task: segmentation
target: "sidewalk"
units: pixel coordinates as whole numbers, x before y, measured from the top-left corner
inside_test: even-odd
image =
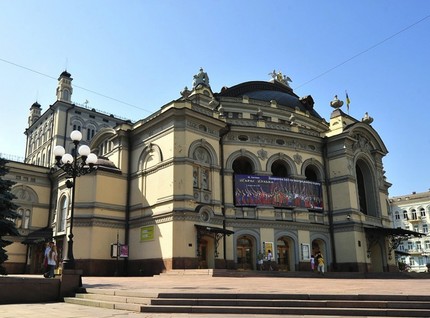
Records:
[[[83,286],[89,288],[129,289],[154,293],[163,292],[218,292],[223,293],[227,292],[236,293],[294,293],[307,294],[311,293],[344,294],[388,294],[411,295],[430,295],[427,279],[335,279],[322,277],[318,278],[265,277],[214,277],[206,275],[162,275],[154,277],[83,277]],[[172,317],[187,318],[228,318],[237,317],[250,318],[239,315],[187,314],[164,314],[138,313],[60,303],[49,303],[45,304],[24,304],[0,305],[0,318],[44,318],[48,317],[65,318],[79,318],[84,317],[107,318],[145,317],[162,318]],[[252,317],[268,318],[281,316],[256,315]],[[302,317],[300,316],[287,316],[291,317]]]

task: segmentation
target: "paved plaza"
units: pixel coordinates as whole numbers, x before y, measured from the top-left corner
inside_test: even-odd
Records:
[[[138,291],[158,293],[159,292],[193,292],[246,293],[325,294],[385,294],[408,295],[430,295],[429,280],[425,279],[340,279],[324,277],[306,278],[282,277],[214,277],[207,275],[163,275],[152,277],[83,277],[83,285],[88,288],[131,289]],[[0,318],[44,318],[48,317],[63,318],[70,318],[93,317],[99,318],[152,317],[158,318],[177,317],[182,318],[191,317],[195,318],[200,317],[204,318],[215,317],[221,318],[241,317],[245,318],[245,316],[225,314],[220,315],[208,314],[169,314],[139,313],[61,303],[46,303],[44,304],[22,304],[0,305]],[[246,315],[246,318],[251,317],[282,317],[271,315]],[[300,316],[287,316],[291,317],[302,317]]]

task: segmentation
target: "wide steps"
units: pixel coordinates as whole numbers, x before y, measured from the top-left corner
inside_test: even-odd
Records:
[[[377,295],[326,295],[318,294],[314,295],[304,294],[246,294],[224,293],[164,293],[154,294],[128,290],[87,289],[87,293],[77,294],[75,298],[65,298],[66,302],[82,305],[149,313],[202,313],[209,314],[286,315],[350,316],[363,317],[371,316],[404,317],[430,317],[430,296]]]

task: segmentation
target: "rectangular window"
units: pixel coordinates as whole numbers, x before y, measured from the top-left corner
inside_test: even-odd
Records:
[[[413,243],[412,242],[408,242],[408,250],[412,250],[413,248]]]
[[[423,224],[422,227],[422,232],[426,234],[428,233],[428,225],[427,224]]]
[[[425,243],[425,247],[426,249],[430,249],[430,241],[426,240]]]
[[[422,249],[421,244],[420,240],[419,242],[418,240],[416,243],[416,249],[419,251]]]

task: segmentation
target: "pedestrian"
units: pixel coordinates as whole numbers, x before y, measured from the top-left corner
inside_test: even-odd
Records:
[[[317,259],[318,267],[318,271],[320,274],[324,275],[324,259],[321,253],[319,253]]]
[[[273,257],[271,251],[272,250],[268,250],[267,258],[269,266],[269,270],[272,271],[272,265],[271,267],[272,257]]]
[[[57,249],[54,243],[52,242],[50,242],[50,246],[48,251],[44,251],[46,252],[45,256],[47,259],[47,265],[48,269],[46,273],[44,275],[45,278],[53,278],[55,277],[55,273],[54,272],[57,265]]]
[[[260,252],[257,256],[258,261],[257,262],[258,266],[258,270],[261,271],[265,268],[263,268],[264,260],[264,254]]]
[[[47,277],[49,273],[48,272],[48,264],[49,252],[50,252],[52,247],[54,243],[51,241],[47,243],[46,244],[44,253],[43,268],[44,277]]]
[[[315,270],[315,260],[314,255],[311,255],[310,262],[311,267],[311,271],[314,272]]]

